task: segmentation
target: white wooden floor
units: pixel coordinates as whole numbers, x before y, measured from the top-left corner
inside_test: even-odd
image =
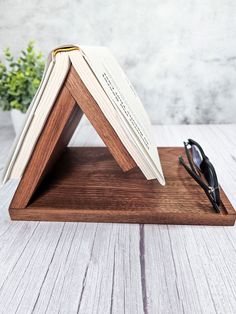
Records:
[[[0,196],[0,313],[94,313],[164,313],[191,313],[236,313],[236,227],[211,227],[121,224],[10,222],[7,212],[7,207],[17,182],[12,182],[1,189]],[[182,141],[190,137],[200,142],[217,169],[220,182],[234,206],[236,206],[236,125],[226,126],[208,126],[155,126],[156,141],[159,146],[182,145]],[[78,130],[70,145],[103,145],[90,126],[85,125]],[[0,170],[2,168],[14,135],[11,128],[6,125],[0,128]]]

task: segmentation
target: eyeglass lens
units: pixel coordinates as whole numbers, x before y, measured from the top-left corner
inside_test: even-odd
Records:
[[[218,183],[215,175],[212,168],[213,168],[209,161],[209,160],[204,159],[201,152],[197,146],[193,144],[192,146],[191,144],[191,153],[194,164],[194,165],[203,175],[207,183],[211,188],[212,186],[212,195],[216,202],[219,203],[219,192],[216,190],[214,190],[218,187]]]
[[[203,158],[201,154],[201,153],[196,145],[192,145],[191,147],[192,157],[194,163],[200,171],[201,168],[202,167],[200,167],[203,160]]]

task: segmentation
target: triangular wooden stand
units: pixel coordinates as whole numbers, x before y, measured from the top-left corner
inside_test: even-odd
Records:
[[[164,188],[155,180],[147,181],[123,145],[75,70],[72,66],[59,94],[43,130],[38,140],[33,153],[19,184],[9,208],[10,215],[13,220],[79,221],[151,223],[180,224],[225,225],[233,225],[236,217],[235,211],[221,188],[221,197],[222,201],[220,214],[215,213],[205,194],[178,163],[178,155],[184,152],[181,148],[159,148],[160,156],[167,183]],[[83,114],[85,114],[108,148],[67,148],[68,143],[72,136]]]

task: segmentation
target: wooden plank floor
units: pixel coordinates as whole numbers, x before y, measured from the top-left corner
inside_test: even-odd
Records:
[[[223,313],[227,314],[236,313],[236,227],[210,227],[122,224],[22,222],[10,222],[7,208],[17,183],[11,182],[0,189],[0,313],[135,313],[177,313]],[[236,207],[236,125],[208,126],[156,126],[155,131],[157,146],[181,146],[183,140],[191,137],[200,142],[217,169],[220,182],[232,204]],[[85,123],[77,131],[71,142],[70,146],[103,145],[91,127]],[[11,126],[0,124],[0,167],[1,171],[14,136]]]

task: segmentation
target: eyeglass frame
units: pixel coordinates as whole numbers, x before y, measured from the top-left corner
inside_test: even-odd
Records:
[[[186,164],[182,156],[180,154],[179,158],[179,162],[185,169],[189,174],[199,185],[204,191],[206,195],[210,201],[213,207],[217,213],[220,213],[220,195],[219,197],[219,201],[218,205],[217,202],[212,195],[213,192],[217,190],[219,196],[219,185],[214,166],[212,164],[209,160],[209,159],[205,154],[201,146],[195,141],[191,139],[188,139],[188,142],[184,142],[184,145],[185,151],[190,167]],[[217,183],[215,187],[210,186],[205,183],[201,178],[201,173],[204,177],[203,171],[202,173],[196,164],[194,168],[193,162],[188,149],[188,145],[193,146],[191,145],[196,145],[200,152],[204,161],[207,162],[208,168],[209,166],[211,170]],[[196,166],[199,171],[199,173],[196,172],[195,168]]]

